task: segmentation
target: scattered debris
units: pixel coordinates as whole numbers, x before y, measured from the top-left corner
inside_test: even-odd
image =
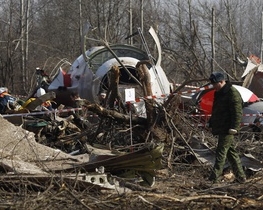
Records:
[[[188,107],[186,112],[183,108],[186,100],[179,91],[183,86],[174,91],[170,90],[170,84],[164,84],[167,78],[158,73],[160,66],[154,66],[146,60],[147,55],[136,49],[125,47],[121,52],[121,46],[112,47],[108,46],[87,52],[91,62],[95,58],[102,58],[106,51],[113,51],[108,58],[111,64],[100,74],[102,70],[98,67],[95,78],[93,74],[89,75],[96,91],[82,94],[88,96],[78,98],[75,108],[69,94],[79,85],[83,85],[78,68],[83,72],[91,70],[82,56],[75,61],[73,75],[77,86],[63,86],[57,88],[53,82],[59,77],[68,79],[61,69],[48,88],[53,90],[29,102],[20,110],[13,110],[3,114],[0,118],[3,131],[0,138],[1,149],[0,170],[1,194],[8,198],[0,206],[4,208],[14,207],[32,209],[40,209],[58,206],[57,202],[63,200],[62,206],[66,209],[81,207],[86,209],[107,208],[115,209],[154,208],[158,209],[191,208],[219,207],[232,208],[262,207],[261,171],[262,167],[261,156],[262,152],[261,133],[261,123],[256,127],[244,126],[237,137],[237,147],[242,155],[242,162],[249,179],[248,184],[233,183],[234,178],[227,164],[221,182],[216,186],[208,183],[206,179],[213,162],[216,140],[204,126],[200,126],[200,122],[204,123],[203,119],[193,115],[190,109],[194,110],[197,107]],[[131,65],[128,69],[118,63],[118,57],[121,53],[128,54],[132,52],[138,56],[135,60],[120,58],[121,62]],[[52,110],[35,110],[37,106],[42,105],[47,100],[52,101],[54,106]],[[126,89],[135,89],[134,100],[124,100]],[[103,103],[97,99],[97,95],[107,86]],[[124,71],[127,78],[133,78],[133,83],[125,84],[121,77]],[[40,80],[38,88],[43,88],[41,78],[46,78],[42,71],[38,75]],[[156,84],[152,85],[153,76],[159,80]],[[13,197],[18,197],[15,205]],[[30,198],[30,203],[23,198]],[[139,60],[140,56],[146,59]]]

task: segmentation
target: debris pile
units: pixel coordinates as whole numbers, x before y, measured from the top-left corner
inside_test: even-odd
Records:
[[[252,156],[246,156],[247,166],[247,171],[252,178],[249,184],[250,192],[246,186],[233,184],[229,181],[217,187],[209,186],[205,179],[213,160],[211,159],[216,142],[209,132],[203,128],[198,127],[199,122],[194,120],[179,108],[181,101],[180,96],[173,94],[161,105],[150,99],[145,100],[147,111],[147,118],[142,118],[124,113],[114,109],[108,109],[98,104],[93,104],[84,99],[77,102],[81,108],[76,111],[66,112],[48,112],[41,114],[21,117],[22,126],[17,126],[0,117],[3,132],[1,139],[1,172],[1,196],[9,197],[2,203],[2,207],[23,206],[28,209],[51,208],[61,207],[68,209],[78,206],[82,208],[91,209],[113,208],[117,209],[142,207],[143,208],[183,208],[190,205],[202,208],[208,205],[215,207],[224,206],[229,208],[237,206],[242,207],[261,206],[262,192],[257,186],[261,183],[260,172],[262,165],[260,161],[256,160],[261,152],[261,142],[247,138],[236,143],[241,153],[249,151]],[[15,192],[19,192],[19,199],[14,203]],[[225,176],[231,174],[226,165]],[[244,193],[249,201],[242,198],[240,192]],[[253,150],[252,145],[258,148]]]

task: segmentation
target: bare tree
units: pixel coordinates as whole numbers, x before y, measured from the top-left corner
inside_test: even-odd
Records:
[[[12,1],[2,1],[1,8],[2,6],[1,20],[0,24],[1,30],[0,40],[1,40],[0,44],[1,48],[0,57],[1,86],[7,86],[11,91],[14,90],[17,82],[16,78],[19,77],[15,72],[18,63],[17,44],[19,42],[20,36],[18,29],[19,29],[18,24],[19,17],[16,12],[17,6],[18,6],[16,1],[10,0]]]
[[[92,29],[88,35],[87,48],[103,44],[103,39],[110,43],[129,43],[127,36],[141,28],[152,54],[156,57],[154,42],[147,31],[152,25],[159,35],[164,53],[162,65],[170,79],[178,83],[186,79],[196,81],[207,77],[211,71],[211,61],[212,53],[211,40],[212,8],[215,8],[214,44],[215,48],[214,71],[225,71],[231,78],[236,80],[240,79],[243,69],[234,62],[236,53],[245,59],[251,52],[259,56],[261,43],[261,13],[263,4],[261,0],[246,1],[242,0],[222,0],[218,1],[204,0],[165,0],[112,0],[108,1],[102,0],[89,0],[75,1],[65,0],[13,1],[1,0],[0,31],[1,29],[0,40],[0,66],[1,84],[20,94],[26,94],[30,91],[36,67],[40,67],[49,73],[54,73],[58,67],[58,63],[66,59],[72,62],[81,54],[81,32],[82,23],[88,23],[92,25]],[[139,35],[133,35],[133,44],[138,47],[143,47]],[[83,10],[80,16],[80,6]],[[195,85],[201,85],[197,81]],[[132,11],[132,20],[130,17]]]
[[[21,31],[21,55],[21,63],[22,81],[22,85],[25,92],[29,91],[28,90],[28,85],[27,85],[29,82],[29,74],[27,69],[28,53],[28,45],[29,35],[30,9],[31,2],[30,0],[24,1],[26,0],[20,0],[20,5],[21,27],[20,25]]]

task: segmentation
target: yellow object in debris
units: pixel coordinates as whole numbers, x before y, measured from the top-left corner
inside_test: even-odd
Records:
[[[33,101],[37,99],[35,98],[30,98],[26,101],[25,102],[20,109],[23,109],[27,107],[28,105],[29,104]]]

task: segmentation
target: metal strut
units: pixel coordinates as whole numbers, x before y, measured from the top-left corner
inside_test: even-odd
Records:
[[[141,39],[146,52],[149,59],[151,66],[152,64],[153,71],[158,83],[161,90],[162,94],[165,94],[165,91],[162,84],[159,76],[154,62],[153,57],[151,54],[147,44],[145,38],[142,33],[141,28],[139,28],[137,29]]]

